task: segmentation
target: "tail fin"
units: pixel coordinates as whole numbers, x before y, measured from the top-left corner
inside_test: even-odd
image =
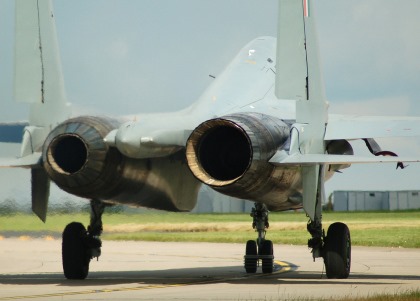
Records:
[[[279,0],[277,43],[276,76],[276,82],[275,91],[277,98],[282,99],[309,100],[320,102],[325,102],[325,96],[323,79],[321,74],[315,23],[311,0]]]
[[[279,0],[278,7],[277,48],[276,71],[276,78],[275,93],[278,99],[293,99],[298,100],[307,99],[307,80],[308,76],[307,71],[305,41],[305,31],[302,12],[302,4],[301,0]]]
[[[33,126],[50,128],[69,117],[70,110],[66,98],[60,60],[54,17],[50,0],[16,0],[15,39],[15,74],[14,91],[16,101],[31,103],[29,123]]]
[[[298,136],[292,137],[292,141],[298,141],[295,149],[291,148],[290,152],[299,152],[305,154],[325,154],[324,138],[328,114],[323,80],[321,71],[313,9],[313,0],[279,0],[278,34],[277,41],[276,82],[276,94],[277,98],[296,99],[296,122],[295,126],[296,131],[292,131],[292,135]],[[303,207],[312,220],[316,214],[316,203],[322,201],[323,195],[323,170],[318,163],[317,165],[306,166],[302,168],[303,193]]]
[[[70,107],[67,103],[62,72],[53,11],[50,0],[16,0],[15,25],[15,72],[14,85],[15,101],[30,103],[29,126],[25,127],[22,143],[21,156],[24,157],[40,150],[45,139],[51,129],[70,116]]]
[[[16,0],[15,39],[15,83],[14,90],[15,100],[30,103],[29,125],[25,126],[21,149],[21,157],[16,166],[28,167],[26,158],[35,158],[30,161],[32,189],[32,210],[45,222],[48,204],[50,181],[44,170],[40,165],[40,152],[43,144],[49,132],[58,124],[70,117],[70,107],[67,103],[62,72],[53,11],[52,10],[51,0]]]

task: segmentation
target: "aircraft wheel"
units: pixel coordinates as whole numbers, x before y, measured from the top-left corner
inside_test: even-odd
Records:
[[[88,276],[89,268],[90,257],[88,254],[88,249],[85,243],[87,235],[87,232],[84,226],[81,223],[73,222],[66,226],[62,236],[62,262],[63,266],[64,274],[67,279],[84,279]]]
[[[274,260],[273,258],[263,258],[262,261],[262,272],[265,273],[271,273],[273,272],[273,268]],[[261,255],[273,255],[273,244],[271,240],[265,240],[262,245],[261,251]]]
[[[325,249],[324,257],[324,261],[326,269],[326,274],[329,279],[333,278],[342,279],[348,278],[350,273],[351,259],[351,243],[350,232],[346,224],[337,222],[338,223],[334,223],[329,227],[324,247]]]
[[[257,254],[257,246],[256,241],[250,240],[246,242],[246,255],[255,256],[255,258],[249,258],[245,257],[244,263],[245,269],[247,273],[256,273],[257,269],[257,265],[258,259],[256,258]]]

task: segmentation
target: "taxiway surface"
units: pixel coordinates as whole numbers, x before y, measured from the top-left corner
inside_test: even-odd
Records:
[[[243,244],[135,242],[124,242],[104,241],[103,246],[103,254],[98,261],[92,260],[88,278],[83,281],[67,281],[62,274],[61,261],[61,242],[57,240],[23,238],[9,238],[0,240],[0,300],[197,300],[286,300],[302,298],[338,297],[371,295],[377,293],[403,292],[414,289],[420,289],[420,249],[404,249],[353,247],[352,270],[350,278],[343,280],[328,280],[323,272],[322,259],[313,263],[309,250],[304,246],[275,245],[276,271],[270,275],[262,275],[260,268],[256,274],[250,275],[245,273],[242,265],[244,248]]]

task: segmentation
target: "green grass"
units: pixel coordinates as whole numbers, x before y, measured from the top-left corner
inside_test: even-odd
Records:
[[[333,301],[331,300],[338,301],[416,301],[420,300],[420,290],[411,290],[413,291],[408,291],[400,293],[382,294],[374,294],[370,296],[364,297],[345,297],[339,298],[341,297],[321,298],[293,298],[289,301]],[[251,299],[249,300],[258,301],[258,300],[265,301],[274,301],[278,299],[272,298],[265,298],[263,299]],[[282,298],[278,300],[284,300]]]
[[[105,214],[103,218],[105,230],[102,238],[112,240],[184,241],[229,242],[242,243],[247,240],[255,238],[255,233],[251,226],[252,220],[249,214],[202,214],[180,213],[158,213],[152,211],[140,214]],[[325,229],[330,224],[337,221],[347,223],[351,231],[353,245],[366,246],[378,246],[416,248],[420,248],[420,211],[405,211],[401,212],[345,212],[341,213],[327,212],[323,214]],[[89,223],[89,215],[80,213],[63,215],[53,214],[48,216],[47,223],[43,224],[34,215],[22,214],[11,216],[0,216],[0,235],[6,236],[15,235],[30,235],[34,236],[51,235],[59,236],[66,225],[73,221],[79,221],[86,225]],[[276,243],[306,245],[309,235],[306,230],[307,217],[301,212],[291,212],[287,213],[270,213],[270,226],[267,237]]]
[[[333,301],[331,300],[338,301],[416,301],[420,300],[420,290],[411,290],[413,291],[408,291],[400,293],[380,294],[372,294],[371,296],[361,297],[346,297],[316,298],[293,298],[289,301]],[[283,300],[283,298],[278,299],[274,298],[266,298],[262,299],[249,299],[255,301],[268,301]]]
[[[338,299],[338,301],[415,301],[420,300],[420,290],[416,290],[412,291],[408,291],[403,293],[385,294],[377,294],[372,296],[364,297],[351,298],[347,297]],[[330,299],[321,299],[322,301],[327,300],[332,300]]]

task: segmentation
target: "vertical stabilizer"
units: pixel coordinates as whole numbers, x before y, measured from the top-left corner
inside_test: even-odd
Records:
[[[325,96],[324,85],[320,65],[318,45],[314,15],[313,1],[309,0],[279,0],[278,11],[277,51],[276,66],[276,82],[275,89],[277,98],[282,99],[309,100],[314,102],[325,103]]]
[[[327,106],[321,69],[315,24],[314,1],[310,0],[279,0],[279,11],[276,72],[276,94],[277,98],[296,99],[296,123],[294,127],[297,131],[292,131],[292,135],[297,135],[298,147],[291,149],[291,153],[296,150],[303,154],[325,154],[324,138],[327,119]],[[316,212],[316,203],[323,200],[324,180],[320,174],[322,170],[321,166],[316,164],[302,168],[303,194],[303,206],[310,218],[314,219]]]
[[[30,103],[29,126],[25,126],[21,149],[21,157],[27,157],[41,151],[42,146],[48,134],[56,125],[69,118],[70,114],[70,107],[67,103],[62,72],[55,23],[51,0],[16,0],[15,25],[15,59],[14,92],[16,101]],[[45,222],[48,204],[50,181],[44,170],[38,166],[32,168],[32,210]]]
[[[306,87],[307,71],[306,58],[304,26],[302,14],[302,0],[280,0],[278,7],[277,48],[276,71],[276,76],[275,93],[278,99],[292,99],[299,100],[307,98],[307,91]]]
[[[42,127],[51,127],[68,118],[69,114],[69,109],[66,98],[55,25],[54,17],[50,0],[16,0],[15,39],[15,72],[14,91],[16,101],[31,103],[31,111],[29,121],[30,125]]]
[[[327,121],[327,104],[325,96],[324,87],[321,71],[317,39],[312,1],[310,0],[279,0],[279,17],[278,42],[276,72],[276,93],[278,98],[284,98],[291,97],[296,100],[296,121],[299,125],[299,142],[300,140],[299,151],[306,153],[310,153],[321,154],[325,152],[324,141],[325,128]]]

